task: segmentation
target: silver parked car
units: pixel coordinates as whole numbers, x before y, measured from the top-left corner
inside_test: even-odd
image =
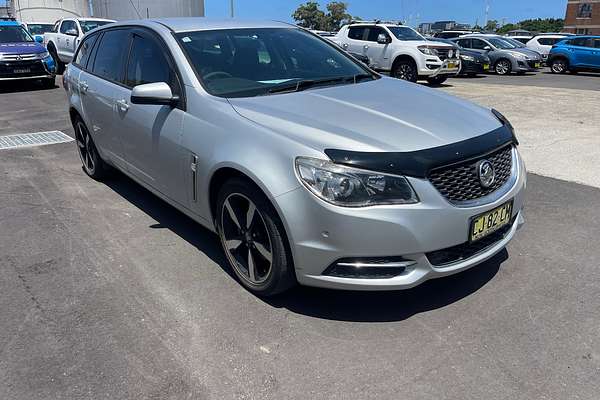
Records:
[[[97,29],[86,36],[64,78],[79,151],[86,174],[101,180],[112,167],[121,171],[219,236],[227,259],[242,284],[256,294],[273,295],[298,283],[329,288],[371,290],[408,289],[428,279],[456,273],[478,264],[503,250],[521,224],[526,174],[511,124],[499,113],[412,83],[380,76],[321,37],[287,24],[272,22],[215,21],[191,18],[124,22]]]
[[[506,75],[512,72],[523,74],[527,72],[536,72],[541,66],[542,62],[542,58],[540,54],[527,48],[517,47],[517,45],[510,42],[509,39],[497,35],[481,34],[472,34],[453,39],[460,47],[480,53],[489,57],[492,63],[492,68],[498,75]]]

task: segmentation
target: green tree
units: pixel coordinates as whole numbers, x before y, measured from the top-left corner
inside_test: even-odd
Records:
[[[314,1],[308,1],[307,3],[300,5],[292,15],[292,17],[296,22],[299,25],[308,29],[321,29],[325,19],[325,13],[319,9],[318,3]]]
[[[489,31],[494,32],[498,29],[499,25],[497,20],[489,20],[485,26],[484,29],[485,31]]]
[[[347,11],[347,3],[339,1],[334,1],[329,3],[326,7],[328,12],[325,16],[323,26],[322,25],[323,30],[331,31],[335,31],[339,30],[341,26],[344,22],[352,19],[352,17]]]

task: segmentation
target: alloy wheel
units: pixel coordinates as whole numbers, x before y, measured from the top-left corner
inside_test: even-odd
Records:
[[[394,76],[397,78],[404,80],[411,81],[415,81],[416,79],[416,72],[414,68],[414,67],[409,64],[405,63],[403,63],[398,66],[395,70],[395,72]]]
[[[261,213],[253,202],[247,197],[238,193],[232,193],[224,201],[221,212],[221,228],[219,234],[229,262],[242,278],[252,285],[259,285],[265,282],[271,274],[273,261],[273,249],[267,227]]]
[[[558,59],[560,60],[555,60],[552,64],[552,71],[555,73],[562,73],[566,71],[566,63],[564,60]]]
[[[83,166],[88,174],[94,174],[95,169],[96,165],[94,157],[94,150],[93,143],[90,137],[89,133],[81,121],[76,124],[75,137],[79,153]]]
[[[511,67],[509,61],[505,60],[500,60],[496,65],[496,72],[500,75],[504,75],[510,72]]]

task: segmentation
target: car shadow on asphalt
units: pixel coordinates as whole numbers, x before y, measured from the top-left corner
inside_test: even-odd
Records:
[[[0,94],[5,94],[25,92],[39,91],[43,91],[52,90],[58,88],[57,84],[52,88],[44,88],[42,84],[38,81],[22,80],[18,80],[16,81],[9,81],[3,82],[0,86]]]
[[[416,314],[442,308],[460,300],[474,293],[487,284],[498,272],[502,263],[508,258],[508,251],[504,250],[494,257],[480,265],[458,274],[428,281],[415,288],[399,291],[375,292],[342,291],[298,286],[287,292],[277,296],[260,299],[265,303],[273,307],[286,309],[294,313],[323,319],[360,322],[384,322],[405,320]],[[106,185],[157,222],[149,226],[150,229],[168,229],[198,249],[218,265],[233,279],[237,280],[224,255],[217,236],[124,175],[117,172],[114,177],[105,181]],[[240,284],[240,290],[244,290]]]
[[[458,301],[474,293],[487,284],[498,272],[502,263],[508,259],[508,252],[503,250],[490,260],[461,273],[447,277],[430,280],[414,288],[405,290],[381,292],[343,291],[304,287],[298,287],[277,297],[262,299],[273,306],[285,308],[295,313],[324,319],[357,322],[383,322],[402,321],[420,313],[442,308]]]

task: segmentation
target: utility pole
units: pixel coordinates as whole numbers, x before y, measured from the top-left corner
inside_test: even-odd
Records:
[[[484,27],[487,26],[489,18],[490,4],[489,0],[486,0],[485,3],[486,3],[485,8],[485,18]]]
[[[90,17],[93,17],[94,16],[93,1],[94,0],[88,0],[89,11]]]
[[[235,14],[234,9],[234,0],[230,0],[230,17],[233,18],[234,18]]]

